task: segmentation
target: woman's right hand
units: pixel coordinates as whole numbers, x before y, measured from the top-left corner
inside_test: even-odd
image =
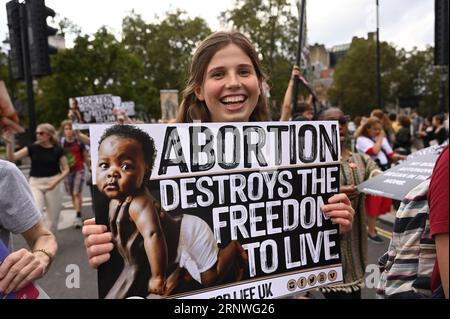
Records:
[[[107,232],[107,227],[104,225],[99,225],[95,224],[95,219],[93,218],[84,221],[84,225],[82,229],[83,236],[85,237],[85,244],[86,250],[89,260],[90,267],[97,268],[102,264],[109,260],[111,256],[110,253],[113,250],[114,246],[112,242],[113,238],[111,232]]]
[[[339,224],[340,235],[350,231],[352,228],[355,212],[353,208],[350,200],[347,195],[343,193],[339,193],[334,195],[328,199],[328,204],[322,206],[321,209],[331,220],[335,224]]]

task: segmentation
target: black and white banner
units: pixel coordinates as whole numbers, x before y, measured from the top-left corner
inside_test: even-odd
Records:
[[[379,175],[364,182],[358,185],[358,191],[366,193],[402,201],[408,193],[418,185],[430,177],[433,171],[437,159],[446,145],[441,145],[439,146],[432,146],[416,152],[408,156],[406,160]]]
[[[70,99],[70,110],[69,108],[74,129],[87,129],[92,124],[113,123],[117,120],[113,113],[114,105],[114,98],[118,98],[108,94],[103,95],[83,96]]]
[[[338,124],[334,122],[262,122],[256,123],[212,123],[135,125],[154,139],[156,154],[150,180],[150,192],[160,203],[161,210],[172,216],[193,216],[205,222],[218,249],[219,262],[222,254],[232,242],[242,247],[247,256],[243,273],[237,281],[231,277],[218,281],[212,286],[203,284],[203,280],[196,286],[186,286],[168,297],[181,298],[200,298],[257,299],[281,297],[343,280],[340,257],[338,226],[333,224],[320,208],[333,195],[339,192],[339,167],[340,152]],[[116,251],[109,262],[99,270],[99,296],[105,298],[122,270],[121,253]],[[100,138],[110,126],[97,125],[90,128],[93,177],[95,185],[102,154],[98,154]],[[111,227],[111,209],[108,217],[108,201],[98,190],[96,200],[96,219]],[[166,241],[170,247],[174,238],[185,238],[166,233],[162,223]],[[184,245],[189,246],[185,241],[174,246]],[[169,249],[168,255],[176,254]]]

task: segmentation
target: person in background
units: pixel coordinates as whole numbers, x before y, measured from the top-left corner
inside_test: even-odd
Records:
[[[448,145],[436,148],[436,152],[442,152],[436,162],[431,178],[424,181],[408,192],[396,214],[392,237],[388,250],[379,260],[380,274],[381,274],[377,289],[377,297],[387,299],[401,299],[448,298],[449,260],[448,232],[449,226],[449,186]]]
[[[344,283],[332,285],[320,289],[326,299],[361,299],[361,289],[364,285],[365,271],[367,264],[367,224],[365,210],[365,195],[357,191],[357,185],[381,172],[375,162],[367,155],[352,152],[351,147],[350,138],[347,126],[348,119],[340,109],[332,107],[323,112],[319,117],[319,120],[330,121],[335,120],[339,122],[339,131],[341,146],[340,191],[347,194],[355,211],[355,216],[352,229],[348,232],[341,235],[340,244]]]
[[[422,139],[422,136],[418,133],[424,131],[423,127],[424,125],[424,117],[420,116],[417,110],[413,110],[410,115],[411,121],[411,130],[412,130],[411,134],[413,139],[412,142],[412,146],[415,150],[419,150],[423,148],[424,146]]]
[[[31,190],[40,211],[44,213],[44,206],[46,209],[45,221],[47,227],[52,231],[56,230],[62,202],[62,197],[60,193],[59,183],[69,174],[69,167],[65,156],[58,142],[55,129],[51,124],[45,123],[37,126],[36,131],[36,142],[25,147],[16,152],[13,151],[11,134],[5,138],[8,160],[14,162],[29,156],[31,160],[30,181]]]
[[[79,107],[78,102],[76,99],[77,98],[72,98],[70,102],[70,106],[68,114],[68,118],[74,123],[80,124],[85,123],[84,117]]]
[[[64,184],[67,194],[71,196],[73,206],[76,212],[76,216],[74,222],[74,228],[81,228],[83,223],[82,220],[82,193],[85,177],[85,164],[88,164],[88,156],[85,144],[78,138],[76,133],[73,129],[71,120],[66,120],[61,123],[60,141],[60,145],[65,154],[70,171],[64,180]]]
[[[425,147],[426,148],[430,146],[430,141],[433,140],[434,136],[434,128],[432,124],[433,118],[434,117],[430,115],[426,117],[425,118],[424,123],[422,127],[421,131],[417,132],[417,138],[418,138],[422,139],[423,147]]]
[[[385,133],[382,127],[382,122],[376,117],[371,117],[355,132],[356,144],[355,149],[360,153],[369,155],[378,165],[381,170],[384,171],[390,168],[392,161],[396,161],[407,158],[405,156],[395,153],[392,149],[385,136]],[[391,211],[392,201],[390,199],[379,196],[367,195],[366,198],[366,211],[368,218],[368,237],[373,243],[382,244],[383,240],[377,234],[376,225],[377,217]]]
[[[395,134],[393,130],[391,121],[390,121],[388,116],[385,114],[383,110],[379,109],[375,109],[371,111],[370,117],[375,117],[379,119],[381,121],[382,125],[382,129],[384,130],[385,136],[391,147],[394,145],[395,141]]]
[[[12,252],[0,264],[0,294],[7,294],[18,291],[33,281],[43,277],[48,271],[57,251],[57,244],[55,236],[46,228],[42,220],[42,214],[37,209],[28,184],[22,172],[13,164],[7,161],[0,160],[0,241]],[[24,132],[19,124],[19,120],[5,87],[4,83],[0,78],[0,134],[8,137],[13,133]],[[20,234],[24,237],[31,250],[23,249],[13,252],[12,250],[11,233]]]
[[[399,118],[399,122],[401,126],[399,130],[397,132],[395,136],[395,141],[394,148],[395,152],[396,152],[403,155],[407,155],[411,154],[412,139],[410,131],[411,131],[411,122],[408,116],[402,115]]]
[[[445,118],[444,114],[439,114],[434,116],[433,115],[432,124],[434,129],[433,134],[433,138],[430,142],[430,145],[440,145],[444,143],[448,138],[448,133],[444,125]]]
[[[312,103],[312,96],[309,97],[308,101],[298,101],[297,106],[295,110],[292,109],[292,99],[294,83],[296,77],[300,80],[300,71],[298,66],[294,65],[282,105],[280,121],[287,121],[291,120],[298,121],[308,121],[313,120],[314,114]]]
[[[401,125],[397,119],[397,114],[393,112],[391,113],[389,113],[388,117],[391,122],[392,130],[394,134],[397,134],[401,127]]]
[[[22,235],[29,246],[31,250],[23,249],[10,253],[3,262],[0,262],[0,294],[7,294],[18,291],[33,281],[43,277],[47,273],[57,251],[57,244],[55,236],[46,228],[42,220],[42,216],[36,206],[28,184],[21,171],[13,164],[7,161],[0,160],[0,241],[11,250],[11,233]]]

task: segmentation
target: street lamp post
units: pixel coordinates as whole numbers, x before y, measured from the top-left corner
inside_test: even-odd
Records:
[[[376,15],[377,13],[376,22],[377,26],[376,27],[376,71],[377,94],[377,98],[378,108],[380,108],[384,110],[384,107],[382,103],[381,84],[381,65],[380,44],[379,23],[379,0],[376,0]]]
[[[447,80],[447,70],[446,66],[440,66],[440,95],[439,93],[440,101],[440,111],[441,113],[445,113],[446,112],[445,89],[445,84]]]
[[[304,33],[304,27],[305,27],[304,23],[306,7],[306,0],[299,0],[298,2],[297,0],[297,5],[299,12],[299,25],[298,46],[296,64],[300,69],[301,65],[301,56],[303,48],[302,45],[303,45],[304,37],[303,39]],[[298,77],[294,77],[294,84],[292,98],[292,109],[293,111],[297,109],[297,102],[299,87],[299,81]]]

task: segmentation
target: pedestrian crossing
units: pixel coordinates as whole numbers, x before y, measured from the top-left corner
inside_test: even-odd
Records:
[[[73,227],[74,222],[76,217],[76,212],[74,208],[71,200],[69,196],[65,195],[67,196],[64,196],[64,201],[62,204],[62,210],[61,210],[57,228],[57,230],[62,230],[67,229]],[[83,197],[82,200],[82,207],[91,207],[92,205],[92,198],[90,197]]]

